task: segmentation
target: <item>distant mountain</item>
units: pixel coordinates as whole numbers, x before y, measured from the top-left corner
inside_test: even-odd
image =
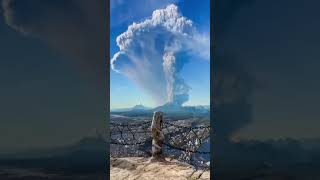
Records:
[[[155,111],[171,112],[180,112],[185,111],[185,108],[182,106],[175,103],[167,103],[161,106],[159,106],[153,109]]]
[[[166,113],[174,113],[179,112],[184,113],[201,114],[205,114],[210,112],[210,106],[200,106],[202,105],[194,106],[181,106],[177,104],[173,103],[168,103],[161,106],[159,106],[153,109],[155,111],[162,111]]]
[[[90,136],[84,137],[77,142],[76,142],[72,144],[59,147],[45,148],[41,148],[37,149],[27,150],[23,152],[13,153],[2,154],[0,155],[0,159],[18,159],[47,158],[51,158],[65,156],[69,156],[72,154],[80,152],[84,153],[93,154],[97,152],[104,152],[105,150],[106,142],[105,138],[102,137],[102,135],[97,135],[93,136]]]
[[[37,179],[41,180],[48,179],[71,179],[68,177],[78,177],[74,179],[101,179],[105,171],[102,169],[106,168],[106,151],[107,143],[105,139],[100,136],[85,137],[76,143],[55,148],[37,149],[16,153],[7,154],[6,156],[0,156],[0,179],[6,179],[12,175],[19,174],[18,178],[10,178],[8,179]],[[50,177],[54,174],[53,178]]]
[[[146,107],[140,104],[141,105],[136,105],[130,108],[124,108],[116,109],[112,109],[111,112],[121,112],[136,111],[141,111],[150,110],[153,108]]]
[[[146,107],[142,105],[136,105],[130,109],[133,110],[137,110],[135,111],[144,110],[150,110],[151,108]]]
[[[200,114],[205,113],[209,113],[210,111],[210,106],[205,106],[199,105],[197,106],[184,106],[184,108],[188,110],[190,112],[197,113],[195,114],[200,113],[202,113]]]
[[[210,114],[210,106],[205,105],[191,106],[182,106],[178,104],[174,103],[166,103],[165,105],[159,106],[155,108],[148,108],[142,105],[137,105],[131,108],[118,109],[114,110],[111,111],[113,115],[121,116],[130,116],[128,117],[137,116],[152,116],[153,112],[157,111],[161,111],[165,113],[166,115],[183,117],[186,116],[186,117],[193,116],[203,116],[208,117]]]

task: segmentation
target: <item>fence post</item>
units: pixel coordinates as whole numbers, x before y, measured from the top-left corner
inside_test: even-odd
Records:
[[[157,159],[162,158],[162,145],[164,141],[164,135],[162,132],[163,114],[163,112],[157,111],[158,112],[154,112],[152,121],[151,126],[151,134],[153,139],[152,140],[152,159]]]

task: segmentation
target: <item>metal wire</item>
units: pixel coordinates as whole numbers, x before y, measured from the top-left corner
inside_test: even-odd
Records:
[[[197,150],[206,142],[210,135],[210,126],[197,126],[195,127],[178,125],[164,120],[163,125],[163,131],[165,135],[165,140],[164,145],[170,148],[182,151],[191,153],[204,154],[210,154],[210,151],[201,151]],[[150,127],[151,121],[143,121],[145,122],[135,123],[110,123],[110,130],[111,144],[132,146],[143,145],[148,141],[150,141]]]
[[[111,144],[124,145],[139,145],[143,144],[147,141],[146,140],[150,138],[150,132],[149,128],[151,124],[151,121],[146,121],[148,122],[132,123],[123,124],[115,123],[110,123],[110,130],[111,128],[110,134],[111,140]]]
[[[197,150],[206,142],[206,139],[208,139],[210,135],[210,126],[201,126],[195,127],[187,126],[183,126],[168,122],[164,122],[164,125],[163,130],[164,128],[168,132],[165,136],[165,140],[166,140],[164,144],[169,147],[175,149],[186,152],[202,154],[210,154],[210,152],[208,151],[201,151]]]
[[[177,159],[193,165],[197,169],[209,169],[210,167],[209,157],[210,151],[200,151],[204,143],[209,143],[211,126],[195,126],[178,124],[180,121],[164,121],[162,125],[162,132],[164,133],[165,139],[163,150],[163,153],[170,157],[177,158]],[[151,127],[151,120],[146,121],[131,123],[120,123],[110,122],[110,130],[111,144],[110,155],[114,157],[141,156],[149,157],[151,154],[152,141],[150,125]]]

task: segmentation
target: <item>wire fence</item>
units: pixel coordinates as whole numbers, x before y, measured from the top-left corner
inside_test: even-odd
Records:
[[[184,124],[178,121],[164,121],[162,125],[162,131],[165,137],[163,152],[164,156],[175,158],[191,164],[198,168],[209,168],[210,164],[210,125],[206,126],[197,124]],[[111,156],[115,157],[128,156],[150,156],[151,154],[152,141],[151,134],[151,120],[143,121],[132,123],[110,123],[111,151]]]

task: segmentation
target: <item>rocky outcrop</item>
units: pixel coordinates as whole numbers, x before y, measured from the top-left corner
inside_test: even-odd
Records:
[[[210,180],[210,171],[195,170],[191,165],[179,162],[179,161],[166,158],[162,161],[153,161],[149,158],[139,157],[128,157],[124,158],[110,158],[110,179],[113,180],[197,180]]]

